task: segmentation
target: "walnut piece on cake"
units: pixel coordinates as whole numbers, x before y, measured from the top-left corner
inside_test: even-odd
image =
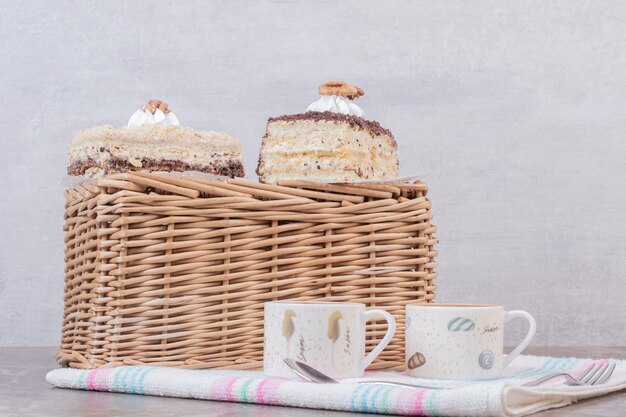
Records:
[[[261,182],[276,183],[282,180],[302,180],[335,183],[394,178],[398,176],[397,145],[391,132],[381,126],[378,122],[365,119],[361,108],[355,105],[352,100],[364,94],[363,89],[340,82],[328,82],[319,87],[321,98],[309,106],[308,111],[300,114],[286,115],[269,119],[260,152],[257,173]]]
[[[69,175],[80,176],[98,177],[111,173],[135,171],[195,171],[231,177],[244,177],[241,144],[231,136],[222,133],[210,132],[199,132],[187,127],[180,126],[176,117],[165,103],[158,100],[151,100],[133,115],[126,128],[115,128],[111,126],[101,126],[80,131],[71,141],[69,146],[67,171]]]

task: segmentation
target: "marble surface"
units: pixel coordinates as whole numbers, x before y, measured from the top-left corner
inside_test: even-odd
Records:
[[[0,349],[0,416],[41,417],[58,417],[143,416],[156,417],[178,415],[191,417],[196,416],[315,417],[350,416],[367,416],[363,414],[267,406],[133,395],[67,390],[52,387],[43,380],[46,372],[57,366],[54,360],[54,347],[6,347]],[[566,416],[577,416],[614,417],[623,416],[626,403],[626,391],[590,400],[567,407],[536,414],[541,417]],[[613,357],[626,359],[626,347],[560,348],[541,348],[528,349],[530,353],[542,355],[552,355],[588,357]]]

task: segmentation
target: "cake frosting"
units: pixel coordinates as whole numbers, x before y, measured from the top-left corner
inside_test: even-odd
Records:
[[[361,108],[353,102],[364,93],[362,89],[342,82],[328,82],[320,86],[319,91],[322,97],[310,105],[305,113],[285,115],[269,119],[263,139],[257,170],[261,182],[274,183],[284,180],[305,180],[323,182],[349,182],[361,180],[382,179],[396,177],[398,172],[397,145],[391,132],[375,121],[365,119]]]
[[[143,106],[134,113],[130,118],[127,124],[127,129],[149,125],[172,126],[179,126],[180,122],[173,112],[169,110],[167,103],[156,100],[150,100],[147,105]]]
[[[323,96],[308,106],[307,111],[320,112],[326,112],[326,111],[363,117],[364,113],[362,109],[352,101],[342,96],[333,95],[329,96]]]
[[[232,177],[240,177],[244,175],[241,144],[234,138],[224,133],[208,132],[200,132],[188,127],[181,126],[177,118],[164,101],[152,100],[131,116],[126,128],[116,128],[109,125],[96,127],[79,131],[69,144],[68,157],[68,174],[100,177],[110,173],[134,171],[196,171]]]

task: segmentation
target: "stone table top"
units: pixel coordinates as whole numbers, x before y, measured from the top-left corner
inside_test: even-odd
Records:
[[[48,371],[58,366],[54,360],[55,347],[5,347],[0,349],[0,416],[92,417],[107,416],[145,416],[154,417],[178,415],[183,416],[203,416],[308,417],[371,416],[363,414],[268,406],[134,395],[59,389],[51,386],[45,382],[44,377]],[[539,417],[570,416],[623,417],[626,413],[626,390],[606,396],[583,401],[577,404],[536,414]],[[527,353],[541,355],[603,358],[608,357],[626,359],[626,347],[536,347],[527,349]]]

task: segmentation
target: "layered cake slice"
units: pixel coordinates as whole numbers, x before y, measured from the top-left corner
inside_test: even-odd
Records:
[[[360,88],[340,82],[329,82],[320,86],[319,91],[322,97],[308,107],[307,112],[299,114],[285,115],[269,119],[262,143],[257,171],[261,182],[274,183],[284,180],[304,180],[320,182],[349,182],[363,180],[384,179],[398,177],[397,145],[391,132],[381,126],[378,122],[365,119],[362,109],[353,102],[364,93]]]
[[[196,131],[192,128],[180,126],[177,118],[169,109],[166,103],[158,100],[151,100],[131,116],[126,128],[115,128],[111,126],[100,126],[80,131],[71,141],[69,146],[67,171],[69,175],[99,177],[111,173],[134,171],[195,171],[231,177],[244,177],[241,144],[234,138],[223,133]]]

